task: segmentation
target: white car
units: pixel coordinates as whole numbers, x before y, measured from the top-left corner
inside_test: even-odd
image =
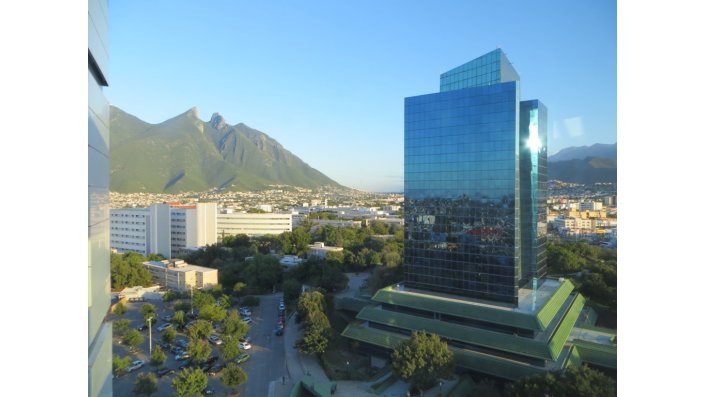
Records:
[[[247,350],[251,349],[251,344],[247,342],[240,342],[239,344],[239,348],[243,350]]]
[[[132,362],[131,367],[130,365],[127,369],[127,372],[131,372],[140,368],[144,365],[144,362],[141,360],[136,360]]]
[[[210,342],[216,345],[220,345],[222,344],[222,340],[216,335],[210,335],[208,338]]]
[[[246,323],[247,324],[251,324],[253,321],[249,316],[247,317],[242,318],[242,321]]]

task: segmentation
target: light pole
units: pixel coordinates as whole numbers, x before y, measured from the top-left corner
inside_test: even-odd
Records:
[[[193,307],[194,307],[193,300],[193,285],[190,286],[191,294],[191,316],[193,317],[194,312]]]
[[[442,391],[442,387],[443,383],[442,381],[439,381],[440,394],[441,396],[443,395]]]
[[[151,322],[153,318],[153,317],[150,317],[146,320],[148,321],[149,335],[149,347],[150,357],[152,353],[152,341]]]

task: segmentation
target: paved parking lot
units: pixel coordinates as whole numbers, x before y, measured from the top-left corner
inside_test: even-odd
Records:
[[[283,337],[275,335],[279,302],[281,294],[261,296],[259,307],[252,307],[252,322],[249,333],[252,338],[252,349],[245,351],[253,357],[241,366],[248,375],[248,381],[238,388],[241,396],[267,396],[272,383],[281,380],[286,373],[284,358],[284,348]],[[183,362],[177,362],[173,353],[165,351],[167,359],[163,365],[158,368],[149,365],[149,334],[147,329],[141,332],[145,339],[136,351],[129,352],[126,346],[119,344],[120,337],[114,337],[113,346],[113,354],[121,357],[128,356],[132,360],[140,359],[146,363],[143,367],[113,380],[113,395],[118,396],[133,396],[132,389],[139,373],[155,372],[160,368],[174,368],[176,372],[158,379],[158,390],[154,397],[173,396],[172,380],[178,375],[178,367]],[[156,307],[158,320],[152,323],[152,338],[153,348],[161,342],[161,332],[157,331],[158,327],[166,322],[162,321],[163,316],[174,312],[170,305],[159,301],[127,303],[128,311],[122,316],[111,315],[111,320],[125,318],[130,321],[129,328],[137,328],[144,323],[139,311],[142,305],[149,302]],[[209,377],[208,387],[214,390],[214,396],[229,396],[232,390],[224,385],[220,380],[222,373]],[[213,355],[219,355],[218,363],[223,363],[219,347],[211,344]],[[177,330],[177,339],[188,337]]]

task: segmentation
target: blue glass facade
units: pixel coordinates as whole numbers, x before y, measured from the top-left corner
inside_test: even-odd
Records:
[[[540,231],[535,227],[539,219],[543,219],[545,228],[545,193],[538,191],[545,188],[545,108],[536,101],[522,102],[520,111],[519,77],[502,51],[498,49],[443,74],[440,93],[405,98],[405,245],[404,250],[405,284],[411,287],[516,304],[519,287],[534,277],[541,277],[540,269],[545,268],[545,252],[542,260],[530,259],[546,247],[539,242]],[[532,152],[525,149],[530,131],[543,131],[543,151]],[[529,165],[529,180],[524,173],[525,164]],[[542,218],[540,201],[544,200]],[[524,113],[529,118],[523,123]]]

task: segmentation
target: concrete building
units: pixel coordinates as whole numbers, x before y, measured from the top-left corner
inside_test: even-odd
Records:
[[[587,361],[616,369],[616,346],[607,339],[580,340],[585,333],[572,333],[584,308],[585,300],[570,280],[546,278],[546,217],[547,109],[537,100],[521,101],[518,73],[500,48],[440,75],[441,92],[405,98],[405,163],[404,167],[405,199],[404,281],[377,291],[368,302],[358,298],[348,298],[335,305],[357,312],[356,321],[350,323],[342,333],[360,353],[384,357],[413,331],[424,331],[439,335],[449,345],[459,368],[511,380],[558,370]]]
[[[598,211],[602,210],[603,203],[602,202],[592,201],[584,201],[579,203],[579,210],[582,211]]]
[[[322,242],[316,242],[308,246],[308,257],[318,257],[324,260],[329,252],[342,252],[344,249],[341,247],[328,247]]]
[[[110,290],[109,187],[109,152],[110,112],[109,105],[102,91],[102,87],[108,86],[108,5],[106,0],[94,0],[88,2],[88,68],[87,72],[88,88],[88,145],[87,149],[88,167],[88,322],[88,396],[112,396],[112,324],[106,320],[111,301]]]
[[[218,240],[222,240],[226,236],[234,236],[240,234],[244,234],[250,236],[260,236],[268,234],[278,235],[284,232],[292,231],[292,214],[288,213],[266,213],[262,214],[256,213],[236,213],[224,214],[222,213],[217,215],[217,234]]]
[[[183,205],[176,203],[154,204],[147,208],[132,208],[110,209],[110,245],[119,253],[133,251],[145,255],[154,253],[162,255],[167,258],[183,255],[192,249],[216,243],[216,227],[217,203],[200,203],[193,205]]]
[[[186,291],[192,288],[198,289],[203,288],[209,289],[218,283],[218,270],[214,269],[195,265],[191,265],[180,259],[175,260],[149,261],[143,263],[144,267],[152,274],[152,279],[154,283],[172,290]]]

